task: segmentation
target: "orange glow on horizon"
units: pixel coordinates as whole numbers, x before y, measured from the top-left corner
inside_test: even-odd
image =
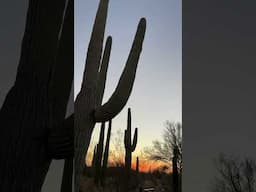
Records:
[[[139,171],[142,172],[148,172],[153,171],[159,168],[164,165],[166,165],[165,163],[152,161],[141,161],[139,164]],[[136,167],[136,162],[133,162],[132,165],[132,169],[134,169],[135,171]],[[168,172],[172,172],[170,168],[169,168],[167,172],[170,173]]]
[[[144,173],[148,172],[153,171],[161,167],[162,166],[166,165],[168,166],[167,164],[159,161],[152,161],[144,160],[140,160],[139,165],[139,171],[142,172],[146,172]],[[133,160],[132,165],[132,169],[136,170],[136,160]],[[110,159],[109,162],[109,166],[111,167],[115,165],[114,161]],[[91,158],[88,158],[86,162],[87,165],[90,166],[91,166]],[[166,171],[167,173],[171,173],[172,172],[172,168],[171,167],[167,170]]]

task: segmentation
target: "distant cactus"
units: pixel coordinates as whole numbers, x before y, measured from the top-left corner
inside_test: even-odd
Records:
[[[135,128],[134,138],[133,136],[133,141],[131,141],[131,110],[132,109],[128,108],[127,126],[127,128],[125,131],[124,139],[125,151],[125,181],[124,190],[127,191],[128,189],[130,177],[130,173],[132,160],[132,152],[134,152],[137,144],[137,138],[138,130],[139,129]]]
[[[139,171],[139,157],[137,157],[136,160],[136,172],[138,175]]]
[[[132,90],[136,74],[137,66],[142,48],[146,27],[146,20],[143,18],[140,20],[130,53],[123,71],[117,86],[114,92],[108,101],[102,105],[102,100],[104,92],[108,66],[112,42],[112,38],[108,36],[106,43],[105,48],[102,54],[105,29],[109,0],[100,0],[98,10],[96,16],[90,41],[88,48],[83,80],[81,88],[75,102],[75,192],[79,192],[80,179],[85,156],[86,156],[90,142],[92,133],[96,122],[105,122],[114,118],[123,108],[127,102]]]
[[[137,157],[136,160],[136,177],[137,183],[140,187],[140,182],[139,169],[139,157]]]
[[[105,127],[105,123],[102,123],[99,140],[98,144],[95,146],[94,153],[92,161],[92,166],[94,170],[94,180],[97,185],[105,186],[104,185],[105,177],[105,173],[106,171],[109,153],[109,147],[111,131],[111,121],[110,119],[109,124],[107,136],[105,148],[105,151],[104,148],[104,137]],[[104,150],[104,155],[103,153]]]

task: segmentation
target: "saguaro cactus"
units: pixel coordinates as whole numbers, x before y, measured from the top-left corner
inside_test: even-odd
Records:
[[[0,191],[17,192],[40,192],[52,159],[72,158],[73,148],[73,139],[72,134],[74,122],[72,116],[65,122],[66,109],[71,91],[73,78],[73,5],[73,1],[69,0],[66,7],[66,0],[50,1],[45,1],[29,0],[29,4],[26,21],[25,32],[23,37],[21,53],[18,69],[14,86],[10,90],[0,111],[0,122],[1,126],[0,133]],[[66,180],[67,176],[62,179]]]
[[[138,175],[139,171],[139,157],[137,157],[136,160],[136,172]]]
[[[127,191],[128,189],[130,177],[130,173],[132,160],[132,151],[133,153],[135,149],[137,144],[137,138],[138,130],[139,129],[135,128],[134,138],[133,136],[133,141],[131,141],[131,110],[132,109],[128,108],[127,126],[127,128],[125,131],[124,139],[125,151],[125,181],[124,190]]]
[[[95,183],[98,185],[100,185],[104,186],[105,173],[106,171],[108,159],[109,152],[109,148],[111,132],[111,121],[110,119],[109,124],[107,136],[105,147],[105,151],[104,148],[104,137],[105,127],[105,123],[102,123],[99,140],[98,144],[95,146],[92,164],[92,166],[94,169],[94,175]],[[104,154],[103,152],[104,150]]]
[[[114,92],[108,101],[102,105],[102,100],[104,92],[109,59],[111,50],[112,38],[108,36],[106,43],[102,59],[102,51],[105,29],[108,8],[109,0],[100,0],[98,10],[96,16],[87,53],[85,69],[81,89],[75,101],[75,191],[78,192],[79,188],[81,174],[85,156],[86,156],[94,127],[96,122],[105,122],[115,117],[124,107],[131,93],[135,77],[138,62],[142,48],[146,27],[146,20],[143,18],[140,20],[130,53],[128,59],[117,86]]]
[[[127,170],[129,170],[131,169],[132,153],[135,149],[137,144],[137,138],[138,130],[139,129],[135,128],[134,138],[133,136],[133,141],[131,141],[131,110],[132,109],[128,108],[127,129],[125,131],[124,137],[125,153],[125,166]]]

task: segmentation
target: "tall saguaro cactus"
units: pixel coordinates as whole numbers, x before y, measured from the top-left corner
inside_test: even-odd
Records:
[[[124,107],[131,93],[136,73],[137,66],[142,48],[146,27],[146,21],[143,17],[139,23],[135,37],[126,64],[114,93],[106,103],[102,105],[102,100],[104,92],[111,47],[112,42],[112,38],[108,36],[105,47],[102,55],[103,44],[105,29],[109,0],[100,0],[88,48],[84,74],[81,89],[75,101],[75,192],[79,191],[80,180],[83,164],[90,143],[92,132],[97,121],[98,122],[106,122],[115,117]]]
[[[73,15],[73,0],[40,1],[36,0],[29,0],[29,5],[27,13],[26,23],[21,52],[16,78],[14,85],[9,92],[0,111],[0,191],[17,192],[40,192],[52,159],[60,159],[67,158],[72,159],[73,153],[73,140],[72,133],[74,124],[72,116],[66,120],[65,119],[67,105],[71,91],[73,78],[73,24],[74,20]],[[62,177],[65,181],[69,177]]]
[[[131,110],[132,109],[128,108],[127,126],[127,128],[125,131],[124,139],[125,151],[125,181],[124,190],[127,191],[128,189],[130,177],[130,173],[132,160],[132,152],[134,152],[136,148],[138,135],[138,128],[135,128],[135,131],[134,136],[132,141],[131,138]]]

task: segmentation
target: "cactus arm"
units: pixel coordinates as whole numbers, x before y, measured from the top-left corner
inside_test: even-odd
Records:
[[[105,123],[102,123],[101,128],[99,141],[98,146],[99,144],[98,149],[98,154],[100,158],[99,162],[98,162],[101,167],[102,159],[103,149],[104,141],[104,137],[105,127]]]
[[[59,41],[58,50],[55,60],[55,63],[53,68],[51,80],[49,90],[50,94],[50,98],[52,101],[58,103],[54,107],[53,116],[61,111],[65,117],[66,107],[69,98],[72,86],[72,83],[74,75],[74,55],[73,51],[70,51],[73,46],[74,48],[74,31],[73,27],[74,23],[74,0],[69,0],[67,6],[65,13],[64,21],[62,27],[61,36]]]
[[[70,92],[72,89],[72,83],[74,76],[74,52],[70,51],[70,47],[74,47],[74,32],[73,28],[74,24],[74,0],[69,0],[66,8],[64,20],[61,33],[61,37],[56,58],[56,62],[55,66],[54,75],[51,77],[56,77],[51,79],[50,92],[53,96],[53,100],[57,103],[53,113],[58,113],[63,112],[63,116],[65,116],[65,109],[67,105],[68,100],[71,93]],[[65,160],[62,178],[61,188],[61,192],[67,192],[72,191],[73,166],[74,146],[74,114],[68,118],[68,119],[71,124],[69,128],[71,133],[70,134],[73,141],[68,143],[71,144],[71,156]],[[61,101],[62,105],[58,102]]]
[[[112,122],[110,119],[109,124],[106,143],[104,154],[103,163],[103,168],[104,170],[107,166],[108,158],[109,150],[110,140],[111,134]]]
[[[94,169],[95,168],[95,164],[97,152],[97,145],[95,145],[92,159],[91,165]]]
[[[112,38],[110,35],[107,39],[103,55],[102,62],[100,67],[100,71],[98,73],[97,93],[97,98],[98,96],[96,103],[97,101],[97,106],[100,105],[101,105],[104,93],[105,86],[107,74],[108,67],[111,50],[112,42]]]
[[[107,121],[115,117],[123,108],[127,102],[132,90],[133,85],[135,78],[137,67],[138,62],[142,48],[146,27],[146,19],[142,18],[139,23],[135,37],[133,43],[129,56],[124,69],[120,78],[117,86],[114,92],[108,101],[102,106],[96,108],[94,115],[95,121],[98,122]]]
[[[83,79],[81,91],[85,89],[87,85],[88,86],[95,86],[95,78],[97,75],[99,69],[101,58],[105,28],[106,23],[108,6],[109,0],[101,0],[98,8],[93,28],[91,35],[91,38],[89,44],[87,53],[85,69]]]
[[[101,182],[102,186],[105,186],[105,177],[107,166],[109,154],[109,150],[110,140],[111,134],[112,122],[110,119],[109,124],[107,136],[105,148],[103,159],[102,170],[102,180]]]
[[[103,122],[101,126],[99,141],[98,145],[97,146],[96,164],[95,171],[95,183],[98,184],[101,179],[101,176],[102,172],[101,174],[102,158],[103,153],[104,137],[105,127],[105,123]]]
[[[137,144],[137,140],[138,136],[137,137],[138,131],[137,127],[135,130],[132,146],[131,144],[131,150],[133,153],[135,149]]]
[[[65,5],[65,1],[43,1],[29,0],[29,7],[27,15],[26,27],[22,43],[22,47],[20,59],[15,83],[29,83],[34,80],[35,76],[40,81],[46,81],[49,79],[50,71],[52,67],[54,58],[57,50],[56,50],[58,43],[58,37],[59,33]]]

